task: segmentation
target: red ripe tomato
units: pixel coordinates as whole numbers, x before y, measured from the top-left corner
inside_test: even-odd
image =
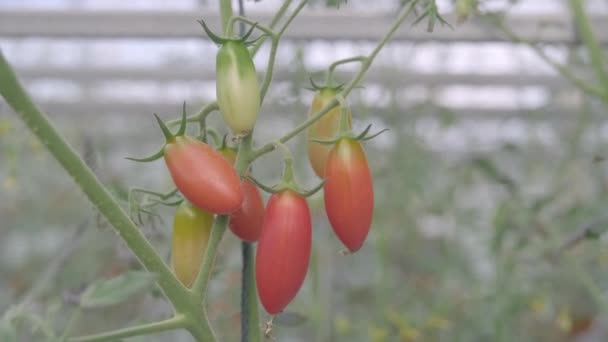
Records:
[[[229,227],[234,234],[241,239],[250,242],[254,242],[258,240],[261,233],[264,216],[264,203],[259,190],[256,185],[247,180],[243,180],[241,184],[244,194],[244,199],[240,209],[231,215],[229,223]]]
[[[229,222],[229,226],[232,232],[239,238],[245,241],[254,242],[258,240],[261,232],[264,214],[264,203],[260,192],[256,185],[243,178],[241,184],[244,195],[244,200],[239,210],[232,214]],[[231,163],[234,164],[236,157],[236,151],[229,148],[223,148],[218,151]]]
[[[272,195],[268,202],[256,255],[256,280],[259,297],[264,307],[269,314],[276,314],[282,311],[294,298],[302,285],[307,273],[311,251],[312,229],[309,208],[305,198],[290,190],[286,190]]]
[[[216,214],[231,214],[240,208],[244,197],[240,178],[231,165],[223,156],[208,145],[188,136],[178,136],[164,146],[164,157],[171,175],[176,186],[185,197],[197,207]]]
[[[338,237],[351,253],[360,249],[370,229],[372,220],[374,203],[373,198],[373,187],[372,178],[364,150],[358,141],[348,138],[342,138],[335,144],[328,157],[325,172],[326,182],[324,186],[324,195],[326,211],[332,228]]]

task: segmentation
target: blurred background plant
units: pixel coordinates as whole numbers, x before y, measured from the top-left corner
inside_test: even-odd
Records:
[[[608,228],[606,178],[606,93],[601,71],[571,5],[583,2],[600,48],[608,41],[608,4],[604,1],[538,1],[445,0],[424,2],[416,28],[404,25],[399,36],[382,51],[361,87],[350,96],[355,128],[371,123],[391,130],[366,145],[376,184],[376,210],[371,234],[363,249],[354,255],[340,256],[341,246],[327,224],[320,195],[310,199],[314,225],[313,259],[305,285],[286,313],[275,318],[273,334],[278,341],[602,341],[608,339],[606,328],[607,251],[601,234]],[[170,26],[186,17],[212,17],[217,10],[215,1],[130,2],[81,0],[9,1],[0,4],[0,47],[34,96],[107,185],[127,203],[127,190],[134,186],[166,191],[173,186],[162,164],[141,165],[124,160],[124,156],[143,155],[161,144],[151,112],[173,119],[185,99],[191,112],[214,98],[213,67],[215,49],[193,21]],[[0,102],[0,313],[0,341],[15,333],[20,341],[48,340],[53,336],[86,334],[164,318],[171,312],[131,254],[38,141],[32,137],[4,102]],[[367,53],[392,19],[388,14],[404,1],[316,1],[296,20],[279,48],[275,77],[255,133],[258,141],[274,139],[304,118],[312,95],[306,90],[309,74],[316,78],[332,60]],[[239,340],[240,255],[238,239],[226,233],[209,290],[209,318],[223,341]],[[164,256],[169,252],[171,211],[159,208],[156,216],[145,215],[140,227]],[[305,184],[317,183],[307,162],[303,135],[290,144]],[[255,173],[268,180],[280,176],[280,157],[274,154],[255,164]],[[122,15],[133,25],[125,27],[97,27],[112,33],[89,32],[83,18],[109,23]],[[279,6],[279,1],[245,2],[249,14],[261,16]],[[177,330],[132,341],[190,341],[189,334]],[[91,283],[110,287],[111,296],[90,297]],[[161,23],[146,34],[136,27],[152,20]],[[263,68],[269,51],[265,46],[255,60]],[[337,76],[346,82],[354,69],[346,65]],[[113,284],[98,281],[123,276]]]

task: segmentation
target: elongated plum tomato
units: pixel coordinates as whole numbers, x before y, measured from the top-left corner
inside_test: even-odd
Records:
[[[256,280],[259,297],[264,307],[269,314],[275,314],[281,312],[293,300],[304,281],[308,268],[311,250],[312,231],[309,207],[305,198],[291,191],[287,190],[272,195],[268,202],[256,255]]]
[[[324,195],[326,211],[331,225],[336,234],[349,251],[354,252],[360,249],[369,231],[372,220],[374,203],[373,196],[373,185],[372,178],[364,150],[358,141],[348,138],[341,138],[334,146],[329,154],[325,170],[325,176]]]
[[[334,138],[338,131],[341,118],[341,106],[336,106],[315,123],[308,128],[308,154],[311,165],[318,177],[323,178],[325,173],[325,165],[331,146],[325,145],[310,141],[310,139],[327,140]],[[339,89],[326,87],[318,90],[313,98],[312,104],[309,113],[309,117],[313,115],[322,109],[339,93]],[[351,113],[348,109],[348,125],[350,128],[351,122]]]
[[[173,225],[173,234],[171,258],[172,267],[178,279],[187,287],[191,286],[198,273],[202,259],[206,249],[214,219],[212,214],[196,207],[185,200],[177,209],[175,215]]]
[[[164,157],[169,170],[175,184],[185,198],[201,209],[217,214],[228,214],[237,211],[242,204],[244,195],[240,183],[240,179],[230,163],[219,153],[208,145],[188,136],[178,136],[172,141],[166,144],[164,150]]]
[[[249,133],[253,128],[255,124],[260,106],[260,90],[255,67],[251,56],[245,44],[242,42],[234,40],[229,40],[222,45],[219,50],[216,59],[216,91],[218,105],[225,121],[235,134]]]
[[[242,179],[241,184],[244,195],[243,203],[239,209],[231,215],[229,223],[230,229],[236,236],[245,241],[254,242],[258,240],[261,233],[262,226],[264,215],[264,203],[260,192],[256,185],[251,183],[248,179]],[[236,152],[228,148],[220,149],[220,152],[229,162],[234,163],[236,158]]]

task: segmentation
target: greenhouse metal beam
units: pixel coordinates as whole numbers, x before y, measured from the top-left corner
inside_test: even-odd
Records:
[[[0,37],[11,38],[36,37],[53,38],[151,38],[155,39],[202,38],[204,34],[195,20],[203,18],[214,28],[219,27],[219,15],[214,12],[206,13],[202,11],[151,11],[147,12],[121,11],[63,11],[1,10],[0,15]],[[391,12],[377,12],[309,10],[297,18],[286,33],[286,38],[296,40],[324,39],[329,40],[376,40],[383,35],[395,14]],[[433,33],[426,32],[426,25],[418,25],[412,28],[407,22],[395,35],[394,40],[415,41],[503,41],[507,38],[479,20],[473,19],[459,26],[454,16],[446,16],[447,20],[454,25],[454,29],[437,25]],[[578,41],[572,21],[569,17],[561,15],[525,16],[525,15],[507,17],[506,25],[523,38],[535,42],[571,44]],[[592,24],[600,41],[608,44],[608,21],[606,16],[594,16],[592,20]],[[259,13],[252,12],[251,17],[260,22],[270,22],[271,13]]]
[[[131,116],[149,116],[152,121],[152,113],[160,113],[165,119],[172,115],[178,117],[181,104],[177,103],[173,104],[159,101],[154,103],[122,103],[115,101],[106,101],[94,100],[77,102],[37,101],[40,107],[53,118],[61,118],[70,117],[76,119],[87,120],[94,117],[103,117],[107,114],[123,114]],[[399,112],[412,117],[418,116],[437,115],[446,117],[463,118],[477,117],[482,118],[503,118],[516,117],[530,119],[575,118],[576,111],[574,104],[566,104],[561,106],[553,105],[548,107],[537,109],[485,108],[473,106],[454,108],[421,107],[413,105],[402,105]],[[285,113],[300,113],[305,116],[308,107],[301,103],[296,103],[292,105],[280,104],[266,104],[263,109],[265,116],[275,113],[284,113],[280,115],[285,117]],[[200,104],[189,102],[188,107],[190,111],[201,106]],[[367,108],[367,110],[374,113],[380,111],[387,112],[387,109],[379,109]]]
[[[17,74],[21,77],[30,81],[38,79],[46,79],[71,80],[81,83],[89,83],[125,80],[130,81],[154,81],[159,82],[182,81],[214,81],[216,71],[196,66],[189,67],[168,65],[152,69],[69,67],[43,67],[39,66],[25,67],[17,69]],[[399,84],[420,84],[432,86],[455,84],[478,86],[494,86],[498,85],[511,86],[542,86],[552,88],[563,88],[568,87],[568,83],[562,78],[556,75],[521,73],[498,74],[452,73],[439,72],[435,73],[428,73],[412,71],[397,71],[380,67],[374,67],[374,71],[365,77],[368,82],[379,82],[390,85]],[[295,72],[284,69],[275,70],[274,79],[281,81],[291,81],[296,77]],[[336,72],[337,80],[347,80],[352,78],[354,74],[347,72]]]

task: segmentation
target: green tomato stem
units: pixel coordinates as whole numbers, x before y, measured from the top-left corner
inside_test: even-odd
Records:
[[[290,24],[305,6],[308,0],[302,0],[295,9],[292,13],[287,19],[278,32],[272,37],[272,41],[270,55],[268,62],[267,68],[260,92],[261,104],[264,100],[272,80],[276,56],[279,43],[282,36]]]
[[[278,10],[268,26],[271,30],[273,30],[281,19],[288,8],[292,1],[293,0],[285,0],[279,10]],[[254,44],[252,49],[251,50],[251,56],[255,56],[259,50],[265,39],[265,37],[262,37],[261,39]]]
[[[261,342],[261,326],[259,318],[259,314],[255,276],[255,249],[254,244],[242,241],[242,259],[243,263],[242,276],[241,301],[241,342]]]
[[[591,84],[575,75],[570,68],[559,63],[551,57],[539,46],[517,35],[499,19],[494,16],[488,15],[484,17],[486,21],[490,22],[499,29],[513,42],[524,44],[531,48],[536,54],[541,59],[550,66],[563,77],[584,92],[593,96],[601,98],[604,102],[608,102],[604,93],[601,88],[593,84]]]
[[[206,116],[210,114],[215,111],[219,110],[219,107],[216,101],[214,101],[202,107],[197,114],[187,117],[186,120],[188,122],[196,122],[206,119]],[[180,119],[176,119],[168,121],[165,123],[168,127],[172,127],[180,124],[182,120],[180,117]]]
[[[356,57],[352,57],[336,61],[329,66],[327,75],[326,80],[326,86],[332,86],[333,76],[333,74],[336,68],[341,65],[356,62],[364,63],[367,59],[369,57],[365,56],[354,56]]]
[[[219,0],[220,11],[222,28],[222,32],[224,33],[224,37],[228,37],[232,36],[232,27],[228,24],[230,24],[230,19],[233,15],[232,5],[230,1],[226,0]]]
[[[606,60],[603,52],[593,32],[589,18],[586,12],[585,12],[582,0],[570,0],[569,3],[574,16],[574,21],[585,45],[586,45],[591,61],[592,67],[600,82],[603,88],[601,99],[606,103],[608,103],[608,74],[605,68],[604,64]]]
[[[271,28],[265,26],[258,23],[257,22],[246,17],[240,16],[234,16],[230,18],[229,23],[228,22],[229,27],[233,27],[235,22],[242,22],[250,25],[251,26],[259,29],[269,36],[274,39],[275,35]]]
[[[355,88],[364,76],[377,55],[390,39],[404,21],[413,11],[417,2],[418,1],[414,0],[402,10],[398,17],[389,30],[362,64],[358,72],[339,94],[345,99],[351,91]],[[308,119],[297,126],[278,140],[279,142],[284,143],[291,139],[322,118],[328,112],[339,104],[338,100],[335,98],[326,104],[326,106],[316,113],[312,114]],[[252,161],[267,153],[272,152],[276,147],[275,142],[270,142],[253,152]]]
[[[68,342],[90,342],[115,341],[124,338],[141,335],[149,334],[157,332],[167,331],[185,327],[187,326],[187,321],[186,316],[179,314],[167,320],[120,329],[99,334],[70,338]]]

